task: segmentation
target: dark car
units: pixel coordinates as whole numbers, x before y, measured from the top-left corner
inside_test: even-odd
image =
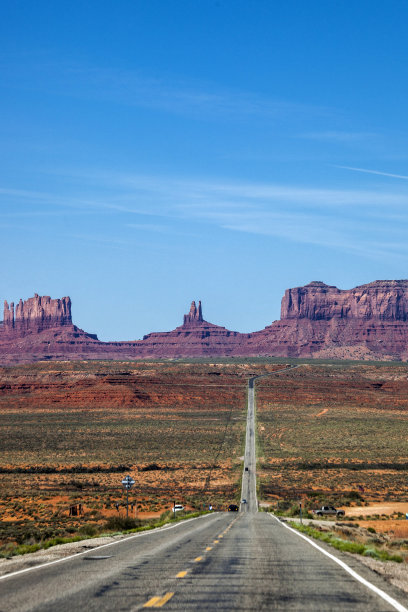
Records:
[[[228,512],[234,511],[234,512],[239,510],[238,506],[235,504],[230,504],[228,507]]]

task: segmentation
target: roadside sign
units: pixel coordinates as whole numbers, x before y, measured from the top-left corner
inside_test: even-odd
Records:
[[[135,483],[135,481],[128,475],[122,480],[122,484],[124,487],[124,488],[128,490],[132,488]]]
[[[127,474],[121,482],[126,491],[126,516],[128,519],[128,513],[129,501],[128,496],[129,490],[134,486],[135,482],[131,476]]]

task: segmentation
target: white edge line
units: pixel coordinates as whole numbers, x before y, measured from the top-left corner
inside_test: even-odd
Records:
[[[169,526],[148,530],[144,532],[129,536],[116,541],[107,543],[82,552],[77,553],[52,561],[47,562],[45,563],[6,574],[0,576],[0,580],[2,580],[16,576],[20,574],[39,569],[75,558],[87,554],[91,554],[95,551],[107,547],[128,541],[136,538],[154,534],[155,533],[162,533],[162,532],[188,523],[188,522],[216,515],[214,512],[213,514],[209,514],[191,518]],[[76,544],[81,544],[79,540]]]
[[[374,592],[392,606],[399,612],[408,612],[407,608],[405,607],[396,600],[390,596],[384,591],[374,585],[362,577],[358,574],[344,562],[335,556],[325,550],[308,537],[300,533],[296,530],[279,520],[276,516],[269,514],[270,517],[275,519],[278,523],[306,541],[321,552],[339,565],[355,579]]]

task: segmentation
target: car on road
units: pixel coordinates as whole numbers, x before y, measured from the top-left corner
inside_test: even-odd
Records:
[[[337,510],[335,507],[331,506],[323,506],[320,508],[312,511],[316,516],[320,517],[334,515],[338,517],[346,515],[344,514],[346,513],[342,510]]]
[[[185,509],[183,505],[179,504],[175,504],[173,507],[173,511],[175,512],[179,511],[183,511]]]
[[[242,499],[241,503],[244,504],[248,503],[247,502],[247,500],[246,499]]]
[[[239,510],[238,506],[235,504],[230,504],[228,507],[228,512],[234,511],[232,512],[234,512]]]

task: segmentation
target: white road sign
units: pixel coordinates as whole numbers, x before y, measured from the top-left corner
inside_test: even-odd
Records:
[[[128,475],[122,480],[122,484],[126,489],[130,489],[135,483],[135,481]]]

